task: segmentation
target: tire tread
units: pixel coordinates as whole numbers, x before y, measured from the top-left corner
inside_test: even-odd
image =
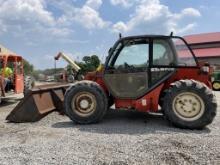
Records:
[[[163,108],[165,116],[169,122],[176,126],[181,128],[194,129],[200,129],[211,123],[216,115],[217,107],[217,102],[215,96],[209,88],[203,83],[193,80],[179,80],[181,81],[177,81],[170,86],[169,90],[167,90],[164,100]],[[198,119],[194,121],[188,122],[181,119],[176,116],[172,109],[172,98],[173,98],[182,91],[188,91],[188,90],[197,94],[204,100],[205,106],[205,111],[201,118]]]

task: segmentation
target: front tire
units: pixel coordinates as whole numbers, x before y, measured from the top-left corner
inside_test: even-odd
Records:
[[[64,100],[65,112],[70,119],[76,123],[83,124],[89,124],[99,122],[104,116],[105,115],[108,108],[108,103],[106,95],[102,88],[96,83],[91,81],[79,81],[81,82],[77,82],[67,90],[65,96]]]
[[[167,119],[174,125],[181,128],[194,129],[200,129],[211,123],[216,115],[217,106],[216,99],[212,92],[206,85],[196,81],[192,80],[182,80],[174,83],[172,85],[169,90],[168,90],[164,99],[164,102],[163,107],[164,113]]]

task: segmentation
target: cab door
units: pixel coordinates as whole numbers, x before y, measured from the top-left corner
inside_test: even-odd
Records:
[[[124,41],[118,44],[113,53],[106,66],[104,77],[105,84],[107,85],[110,92],[114,97],[119,98],[131,98],[135,99],[144,95],[149,87],[149,75],[148,77],[149,69],[149,39],[132,39],[134,40]]]
[[[157,85],[164,82],[167,79],[175,72],[175,66],[177,66],[177,60],[174,52],[171,46],[172,45],[170,40],[169,39],[165,39],[155,38],[157,39],[153,39],[152,46],[152,60],[150,63],[151,76],[150,83],[152,88]]]

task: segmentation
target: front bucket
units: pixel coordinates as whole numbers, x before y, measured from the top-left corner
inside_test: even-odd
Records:
[[[63,107],[64,95],[66,90],[70,85],[71,84],[66,84],[62,85],[58,84],[53,84],[49,85],[45,85],[36,87],[29,91],[27,94],[20,102],[11,112],[5,119],[11,122],[21,123],[26,122],[33,122],[38,121],[49,113],[55,110],[61,112],[63,111]]]

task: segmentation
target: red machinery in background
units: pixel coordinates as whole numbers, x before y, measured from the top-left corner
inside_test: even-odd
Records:
[[[18,93],[19,94],[24,93],[27,88],[29,89],[30,82],[29,81],[31,80],[26,79],[26,82],[25,82],[23,66],[23,61],[22,57],[17,55],[11,54],[0,54],[0,67],[1,71],[0,78],[0,103],[1,101],[1,100],[7,98],[16,97]],[[13,71],[13,73],[11,77],[10,78],[10,84],[7,85],[5,89],[4,78],[5,80],[5,78],[3,73],[6,67],[10,67]]]

